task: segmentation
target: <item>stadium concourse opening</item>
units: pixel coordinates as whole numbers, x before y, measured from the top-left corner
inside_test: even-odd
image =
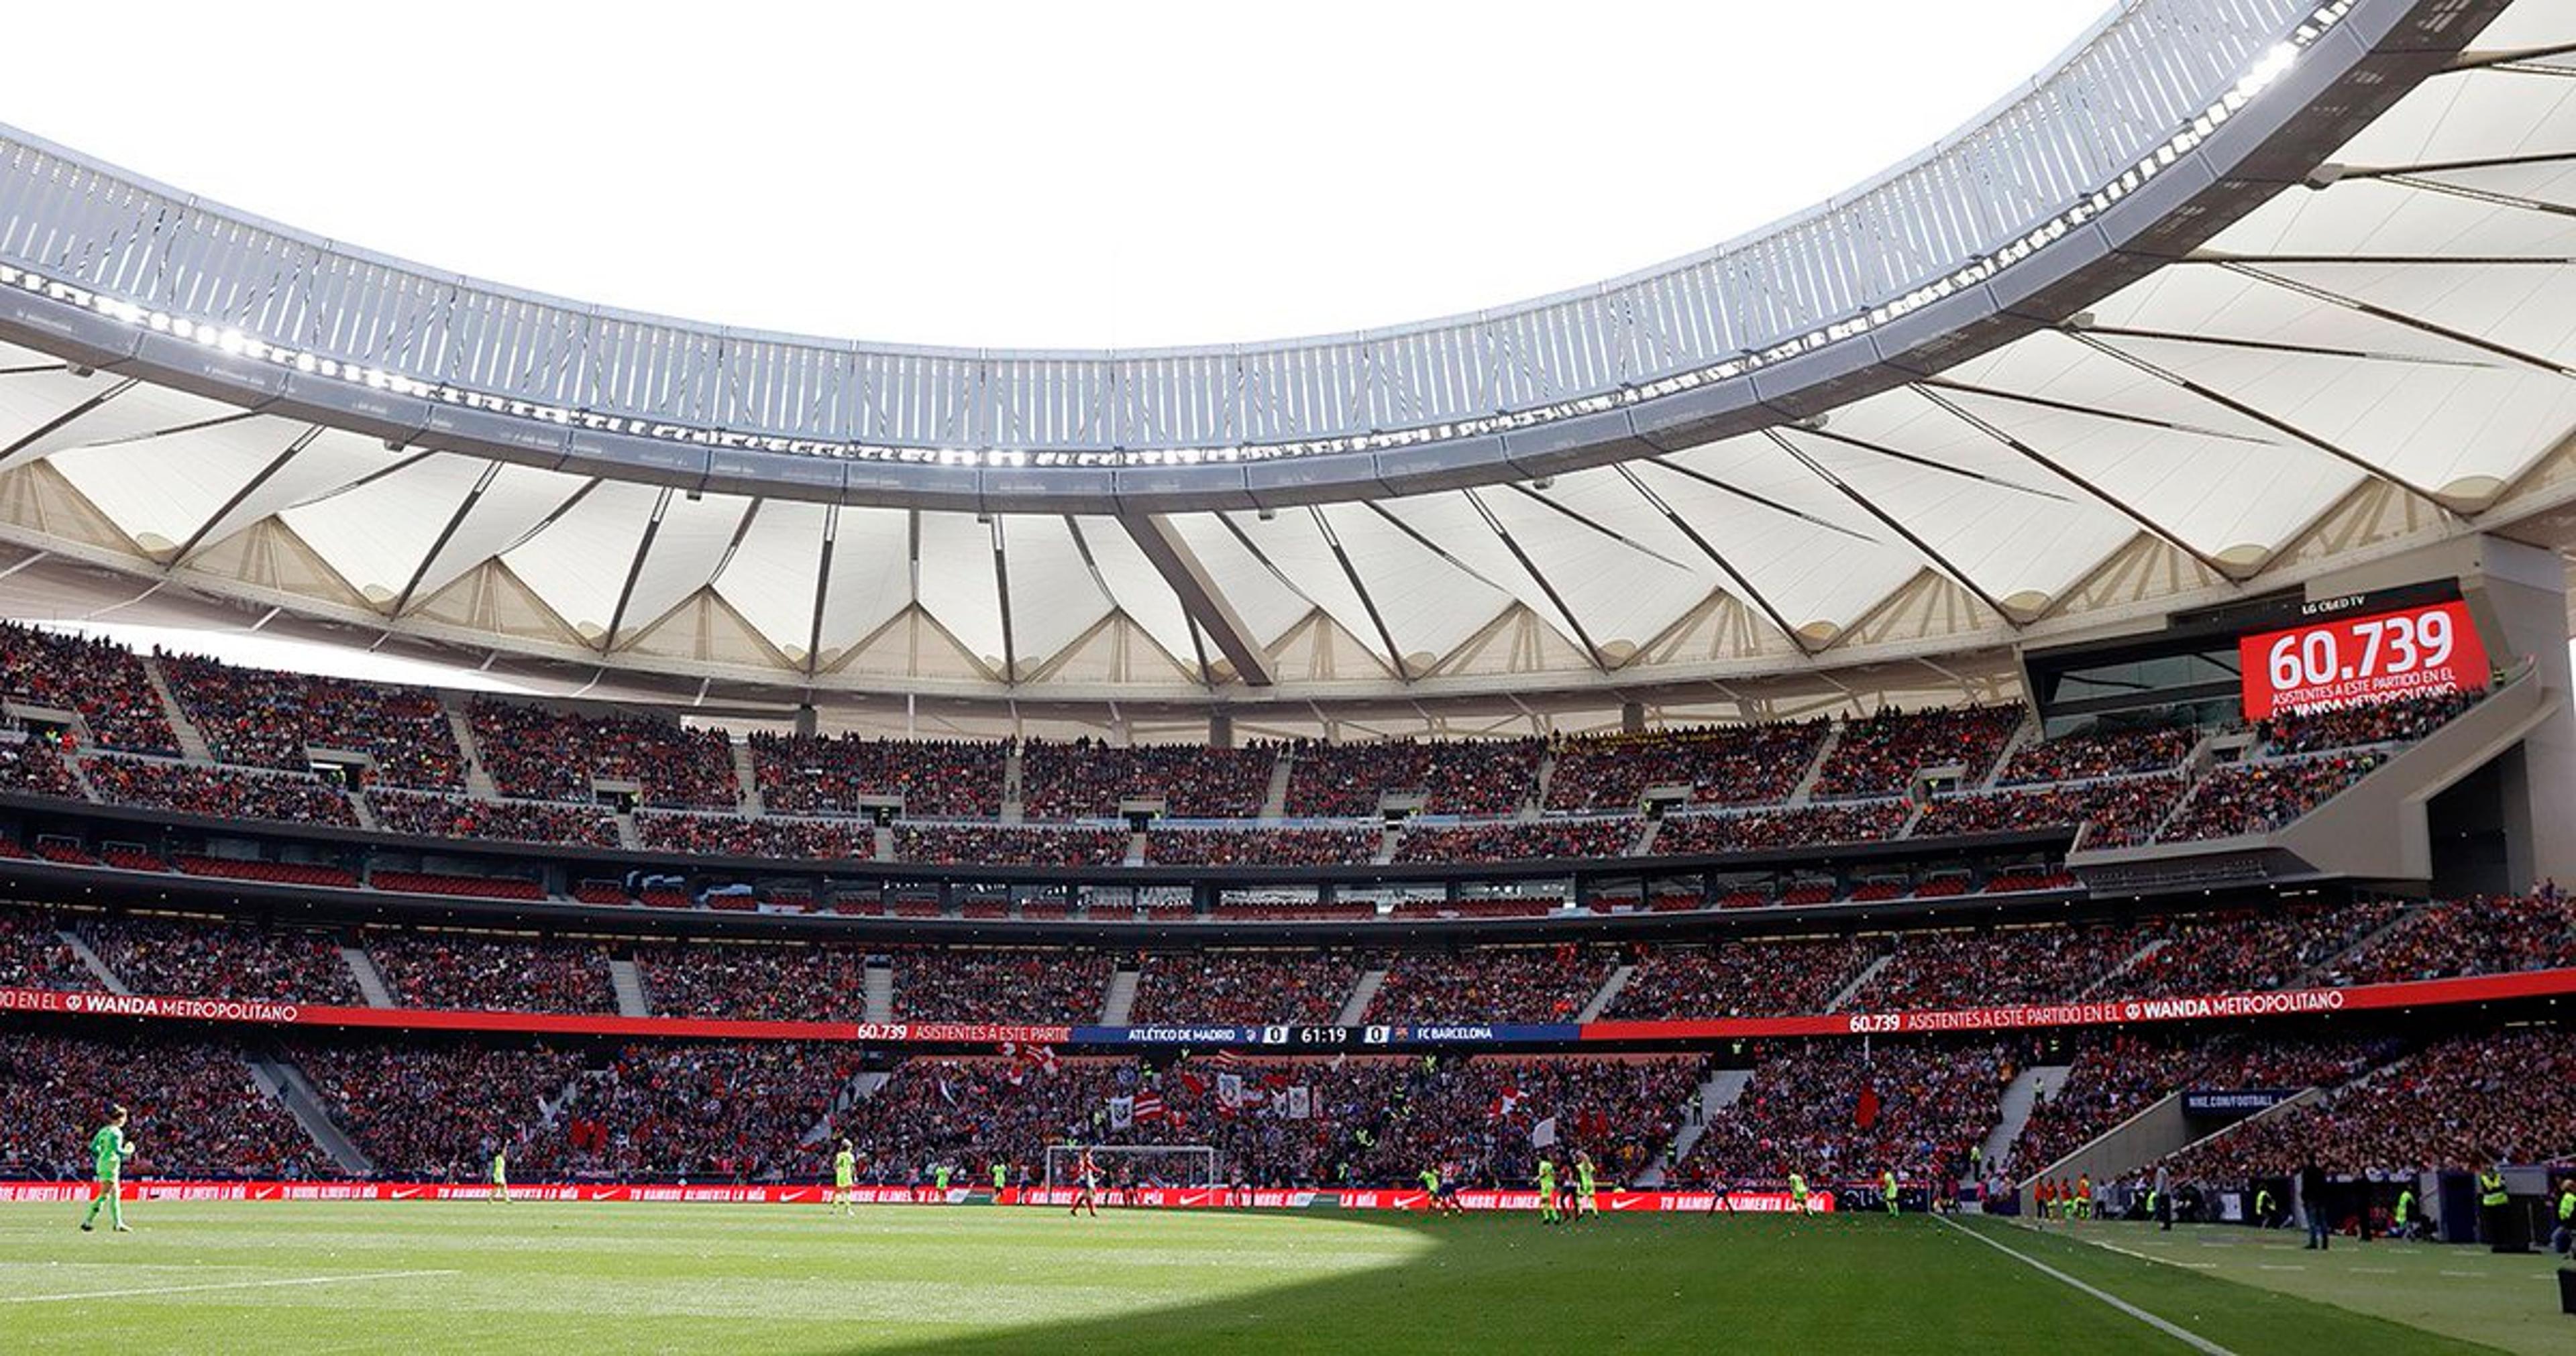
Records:
[[[1572,1347],[2255,1353],[2568,1350],[2576,1205],[2576,739],[2569,562],[2576,557],[2576,12],[2542,0],[2136,0],[1926,152],[1810,210],[1711,250],[1563,294],[1355,334],[1199,349],[1026,352],[782,336],[533,293],[348,247],[0,127],[0,1349],[1365,1350]]]

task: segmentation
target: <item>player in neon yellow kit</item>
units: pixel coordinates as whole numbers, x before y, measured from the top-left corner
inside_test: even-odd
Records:
[[[108,1211],[114,1232],[131,1232],[121,1217],[121,1172],[124,1162],[135,1150],[123,1131],[128,1119],[127,1108],[112,1106],[108,1122],[97,1131],[90,1142],[95,1174],[96,1193],[80,1226],[81,1231],[91,1231],[102,1206]]]
[[[506,1203],[512,1200],[508,1187],[506,1149],[496,1146],[491,1159],[489,1168],[490,1188],[488,1199]]]
[[[854,1213],[852,1193],[855,1174],[855,1157],[851,1141],[843,1139],[833,1159],[834,1187],[831,1206],[837,1213]]]
[[[999,1204],[1008,1190],[1010,1167],[1006,1160],[996,1158],[991,1165],[992,1189],[995,1203]]]
[[[1794,1211],[1802,1214],[1808,1211],[1808,1189],[1806,1181],[1800,1173],[1790,1172],[1788,1178]]]
[[[1575,1158],[1576,1179],[1578,1204],[1576,1218],[1598,1217],[1597,1190],[1595,1175],[1595,1165],[1587,1151],[1578,1151]]]
[[[1542,1153],[1536,1165],[1542,1224],[1554,1224],[1564,1222],[1558,1206],[1556,1166],[1552,1159]]]
[[[1886,1213],[1891,1216],[1897,1215],[1900,1211],[1897,1179],[1891,1168],[1883,1168],[1880,1180],[1883,1206]]]

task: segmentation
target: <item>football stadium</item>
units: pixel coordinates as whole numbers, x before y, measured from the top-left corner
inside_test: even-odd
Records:
[[[1556,293],[1317,337],[1142,348],[947,347],[747,329],[490,281],[269,218],[84,147],[0,125],[0,1351],[1643,1350],[2312,1353],[2576,1351],[2576,595],[2576,0],[2126,0],[2078,14],[1945,134],[1894,88],[1829,96],[1917,151],[1718,245]],[[1664,135],[1610,127],[1599,71],[1522,90],[1615,155],[1458,192],[1657,212],[1659,176],[1727,174],[1732,139],[1798,138],[1803,114]],[[220,96],[84,63],[168,126]],[[654,192],[599,192],[587,230],[654,209]]]

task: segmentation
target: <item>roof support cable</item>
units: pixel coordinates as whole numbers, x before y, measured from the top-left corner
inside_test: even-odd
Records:
[[[2441,512],[2452,512],[2432,490],[2303,429],[2110,344],[2086,331],[2068,328],[2059,331],[2075,341],[2114,360],[2247,419],[2260,423],[2349,465],[2369,477],[2398,486],[2436,506]]]
[[[1978,599],[2010,626],[2018,631],[2024,624],[1969,575],[1874,501],[1843,480],[1811,455],[1795,446],[1779,430],[1765,429],[1763,435],[1812,473],[1845,496],[1849,501],[1896,533],[1938,569]]]

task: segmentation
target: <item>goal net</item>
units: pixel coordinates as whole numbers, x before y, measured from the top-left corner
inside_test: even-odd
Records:
[[[1122,1145],[1102,1144],[1089,1147],[1103,1187],[1215,1188],[1220,1185],[1216,1150],[1209,1145]],[[1057,1188],[1079,1187],[1081,1145],[1050,1145],[1046,1150],[1045,1186]]]

